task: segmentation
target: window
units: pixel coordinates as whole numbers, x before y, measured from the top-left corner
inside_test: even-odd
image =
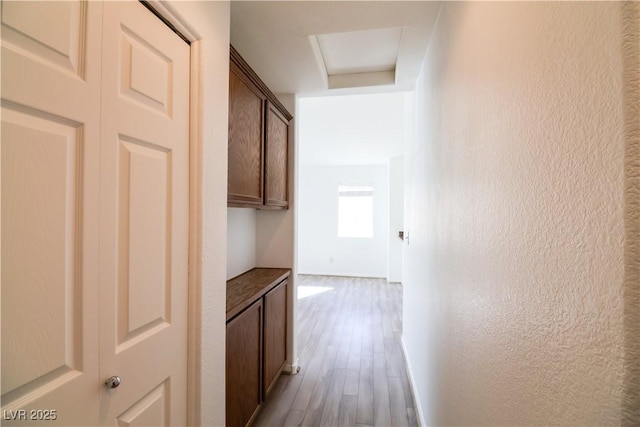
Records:
[[[353,238],[373,238],[373,186],[356,186],[338,185],[338,237]]]

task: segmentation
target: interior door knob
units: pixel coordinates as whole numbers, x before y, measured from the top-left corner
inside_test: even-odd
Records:
[[[110,376],[105,382],[106,386],[109,388],[113,389],[117,388],[120,384],[121,382],[121,378],[118,376]]]

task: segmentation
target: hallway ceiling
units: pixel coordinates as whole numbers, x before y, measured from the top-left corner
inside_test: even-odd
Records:
[[[424,56],[439,8],[439,2],[411,1],[231,1],[231,43],[275,93],[295,93],[302,96],[319,96],[412,90]],[[362,49],[354,49],[350,59],[357,63],[368,64],[369,68],[360,73],[345,63],[343,68],[351,74],[327,75],[342,68],[332,63],[338,58],[350,58],[348,53],[337,51],[324,53],[327,58],[323,58],[322,49],[318,49],[318,41],[336,39],[336,33],[348,33],[402,28],[394,72],[395,76],[388,78],[388,69],[386,79],[380,79],[375,67],[376,56],[381,56],[364,43]],[[380,45],[398,44],[397,34],[393,31],[380,31],[390,35],[389,41],[381,41]],[[323,62],[331,63],[329,67],[324,67]],[[340,89],[329,89],[330,84]]]
[[[298,116],[299,136],[299,160],[301,165],[372,165],[387,164],[391,158],[403,155],[404,149],[406,106],[405,93],[395,93],[318,97],[307,97],[300,99]]]

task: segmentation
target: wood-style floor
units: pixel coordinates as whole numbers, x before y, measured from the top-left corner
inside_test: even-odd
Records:
[[[298,375],[281,375],[254,422],[254,426],[411,426],[417,425],[413,398],[407,375],[400,341],[402,313],[402,289],[400,284],[389,284],[383,279],[345,278],[318,276],[298,276],[297,331],[298,356],[301,369]]]

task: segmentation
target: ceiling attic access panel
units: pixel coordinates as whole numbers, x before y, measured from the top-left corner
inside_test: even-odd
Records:
[[[394,27],[351,32],[320,34],[313,36],[309,36],[310,43],[322,74],[329,89],[357,87],[395,85],[396,80],[396,71],[399,55],[403,30],[401,27]]]
[[[228,207],[245,207],[257,209],[288,209],[288,154],[289,126],[292,116],[235,49],[231,46],[230,53],[229,115],[228,163]]]

